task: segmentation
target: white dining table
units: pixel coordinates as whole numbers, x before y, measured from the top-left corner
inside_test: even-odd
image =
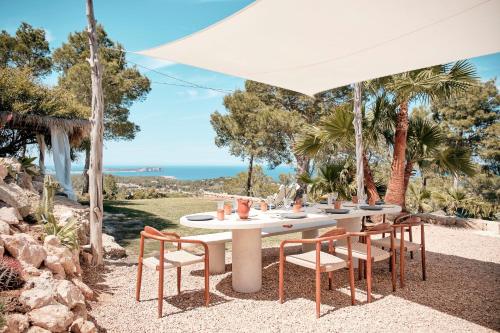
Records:
[[[216,212],[207,212],[198,214],[215,216],[213,220],[199,221],[193,221],[184,216],[180,218],[180,224],[188,227],[208,229],[228,230],[232,231],[232,286],[235,291],[245,293],[251,293],[258,292],[262,285],[262,247],[261,230],[265,228],[313,223],[333,220],[337,220],[337,227],[344,228],[348,231],[360,231],[363,217],[368,216],[387,214],[397,214],[402,211],[400,206],[392,205],[382,205],[382,210],[367,210],[358,208],[357,205],[346,203],[343,208],[349,209],[348,214],[325,214],[322,209],[330,207],[320,204],[305,208],[306,217],[299,219],[282,218],[281,213],[291,213],[291,210],[270,210],[263,212],[259,210],[251,209],[249,219],[241,220],[235,212],[221,221],[216,218]],[[309,235],[310,239],[318,236],[318,231]]]

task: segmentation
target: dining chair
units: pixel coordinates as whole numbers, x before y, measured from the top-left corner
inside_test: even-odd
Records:
[[[181,267],[204,262],[205,295],[205,305],[209,306],[209,249],[205,242],[198,240],[193,240],[182,238],[176,233],[162,232],[152,227],[146,226],[140,234],[140,247],[138,263],[136,300],[140,302],[140,293],[142,278],[142,271],[143,265],[159,272],[158,299],[158,317],[162,318],[163,297],[164,273],[164,269],[177,268],[177,293],[181,294]],[[160,248],[159,259],[155,257],[144,258],[144,243],[145,239],[152,239],[160,242]],[[200,256],[193,254],[182,249],[182,244],[195,244],[203,246],[204,250],[204,254]],[[177,250],[168,252],[165,251],[165,243],[173,243],[177,245]]]
[[[392,287],[394,292],[396,289],[395,256],[395,244],[394,235],[390,224],[386,223],[382,223],[374,226],[367,226],[364,231],[358,232],[349,232],[348,234],[352,237],[359,237],[359,242],[352,242],[351,249],[353,259],[358,259],[358,278],[361,279],[363,267],[365,267],[367,287],[367,302],[370,303],[372,299],[372,266],[374,262],[390,259]],[[379,234],[390,233],[390,251],[385,251],[372,245],[372,236],[379,235]],[[337,246],[335,249],[338,254],[347,255],[349,250],[347,246]]]
[[[333,271],[345,268],[349,269],[349,279],[351,294],[351,304],[355,305],[355,295],[354,276],[351,252],[351,237],[347,234],[345,229],[341,228],[337,228],[329,231],[316,238],[308,239],[299,239],[285,240],[281,242],[280,247],[279,280],[279,297],[280,303],[283,303],[284,297],[284,277],[285,261],[291,263],[307,268],[315,270],[316,278],[315,286],[316,290],[316,317],[319,318],[320,314],[321,282],[321,273],[328,272],[329,290],[333,289],[332,288]],[[286,244],[315,244],[316,248],[315,250],[303,253],[284,256],[284,248]],[[347,260],[334,255],[334,251],[333,241],[342,239],[347,239]],[[321,251],[322,242],[328,242],[328,253]]]
[[[419,217],[409,214],[401,215],[395,218],[394,223],[391,225],[392,229],[392,234],[394,238],[394,246],[396,251],[399,252],[400,259],[399,263],[400,267],[400,283],[401,287],[404,287],[405,281],[405,258],[406,252],[412,253],[419,250],[421,251],[421,256],[422,278],[425,282],[426,278],[426,268],[425,245],[425,233],[424,224]],[[389,236],[381,239],[373,240],[372,244],[387,250],[390,246],[390,241]],[[413,242],[411,229],[415,227],[420,227],[421,237],[421,244]],[[405,232],[409,233],[409,241],[405,240]],[[397,234],[399,234],[399,238],[397,238]]]

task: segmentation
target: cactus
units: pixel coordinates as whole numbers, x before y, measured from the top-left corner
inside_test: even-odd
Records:
[[[0,263],[0,291],[12,290],[19,289],[24,285],[24,281],[21,276],[20,272],[16,268],[9,266],[11,265],[6,264],[3,259]]]
[[[73,218],[67,221],[65,225],[62,226],[58,224],[53,212],[54,208],[54,199],[55,193],[59,186],[57,182],[48,174],[44,179],[44,185],[42,198],[37,213],[38,219],[44,226],[46,235],[54,235],[59,238],[61,243],[71,249],[74,249],[78,247],[78,226],[77,221]]]

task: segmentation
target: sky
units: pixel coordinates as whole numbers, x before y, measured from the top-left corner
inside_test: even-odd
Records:
[[[144,101],[135,103],[131,108],[130,119],[140,126],[141,130],[133,141],[105,142],[104,165],[242,165],[243,161],[230,155],[227,150],[216,147],[214,143],[215,134],[209,122],[210,114],[216,110],[225,111],[222,102],[224,94],[216,91],[172,86],[154,82],[176,82],[159,74],[140,68],[152,81],[152,89]],[[103,24],[110,38],[121,43],[129,51],[138,51],[166,43],[191,34],[220,20],[250,4],[249,0],[94,0],[95,15],[99,23]],[[44,29],[52,50],[60,46],[72,31],[80,31],[86,27],[85,0],[0,0],[0,29],[13,34],[21,22],[27,22],[35,27]],[[178,64],[153,59],[129,53],[126,57],[133,62],[197,84],[227,90],[233,90],[243,87],[243,79]],[[476,66],[479,75],[483,81],[500,76],[500,53],[471,59]],[[57,83],[57,72],[44,79],[46,83],[52,85]],[[76,164],[84,164],[81,158]]]

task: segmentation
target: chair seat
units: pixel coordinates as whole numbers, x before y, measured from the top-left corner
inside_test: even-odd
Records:
[[[343,259],[333,255],[324,252],[320,252],[320,264],[321,270],[326,272],[341,269],[347,267],[347,262]],[[292,263],[308,268],[312,269],[316,269],[316,250],[307,252],[293,255],[286,256],[286,261]]]
[[[165,252],[164,257],[164,270],[169,268],[185,266],[205,261],[204,260],[204,257],[195,255],[189,252],[182,250],[176,250],[178,251]],[[160,262],[158,258],[154,257],[149,257],[144,259],[143,260],[143,264],[147,267],[154,269],[158,269]]]
[[[385,237],[385,238],[373,240],[371,242],[374,246],[381,247],[385,249],[390,249],[391,245],[390,237]],[[406,240],[404,242],[406,250],[409,251],[416,251],[420,249],[420,244],[411,242]],[[395,237],[394,242],[394,246],[396,250],[399,250],[400,246],[400,239]]]
[[[352,257],[354,258],[361,259],[367,261],[367,245],[362,243],[356,242],[351,243]],[[390,257],[390,253],[379,248],[371,245],[371,256],[375,262],[387,259]],[[335,252],[344,255],[348,256],[348,250],[346,245],[344,246],[339,246],[335,247]],[[390,248],[390,242],[389,245]]]

